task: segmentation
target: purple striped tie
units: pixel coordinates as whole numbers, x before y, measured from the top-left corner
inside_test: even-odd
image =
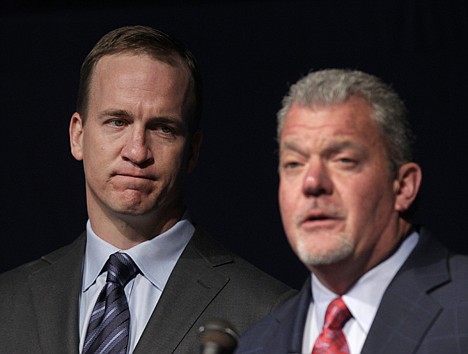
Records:
[[[123,253],[114,253],[110,257],[103,269],[108,271],[107,276],[106,284],[99,295],[90,318],[88,329],[82,353],[85,354],[97,353],[102,354],[124,354],[127,350],[129,331],[130,314],[127,301],[124,290],[125,285],[136,276],[139,270],[131,258],[131,257]]]

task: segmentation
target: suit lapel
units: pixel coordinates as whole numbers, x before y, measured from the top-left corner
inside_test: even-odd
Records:
[[[312,300],[311,291],[311,285],[310,277],[308,277],[301,290],[297,295],[288,302],[283,305],[279,311],[275,312],[274,317],[278,325],[274,330],[270,340],[264,350],[265,353],[279,353],[298,354],[302,353],[302,346],[305,322],[309,307]]]
[[[78,305],[81,286],[81,272],[85,243],[85,236],[83,235],[69,246],[43,258],[49,264],[29,276],[29,280],[36,317],[40,344],[44,353],[78,353],[79,340],[78,319]]]
[[[383,298],[361,353],[365,354],[378,353],[384,354],[405,353],[414,353],[422,338],[441,311],[440,305],[428,295],[432,289],[450,280],[449,272],[447,266],[447,250],[433,241],[423,231],[420,235],[420,242],[389,286]]]
[[[173,352],[189,331],[203,312],[229,280],[215,271],[213,267],[232,262],[232,258],[222,250],[202,232],[197,230],[181,256],[174,269],[150,320],[139,341],[134,353],[146,353],[153,352],[166,353]]]

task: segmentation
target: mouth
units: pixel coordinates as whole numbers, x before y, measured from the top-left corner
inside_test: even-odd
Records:
[[[316,225],[324,225],[332,223],[334,223],[340,220],[341,218],[335,215],[319,212],[313,212],[315,213],[310,213],[305,216],[302,220],[301,224],[306,225],[311,225],[309,226]]]
[[[154,175],[144,174],[123,173],[122,173],[116,173],[112,176],[115,177],[120,177],[138,179],[145,180],[149,180],[153,181],[157,179],[156,178]]]
[[[312,215],[314,216],[309,216],[304,220],[307,221],[320,221],[332,219],[329,216],[325,215]]]

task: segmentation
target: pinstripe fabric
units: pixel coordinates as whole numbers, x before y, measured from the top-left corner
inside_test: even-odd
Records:
[[[105,286],[99,295],[91,316],[83,349],[83,354],[99,353],[100,354],[125,354],[127,349],[129,330],[130,315],[127,301],[124,290],[125,285],[140,272],[131,257],[123,253],[115,253],[110,256],[104,268],[108,272]]]

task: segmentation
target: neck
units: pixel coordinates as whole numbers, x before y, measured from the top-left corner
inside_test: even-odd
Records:
[[[331,264],[316,266],[310,266],[309,270],[315,274],[322,284],[332,291],[340,296],[348,292],[363,275],[376,266],[390,257],[399,247],[402,242],[408,235],[412,228],[411,224],[401,219],[394,237],[388,242],[384,243],[384,245],[380,244],[370,250],[367,255],[352,256],[351,258],[343,260],[339,262]]]
[[[180,206],[164,213],[160,213],[156,212],[145,215],[129,215],[98,213],[93,213],[89,212],[89,218],[93,230],[100,238],[118,248],[123,250],[131,248],[143,242],[151,239],[165,232],[177,223],[180,219],[183,213],[184,208]]]

